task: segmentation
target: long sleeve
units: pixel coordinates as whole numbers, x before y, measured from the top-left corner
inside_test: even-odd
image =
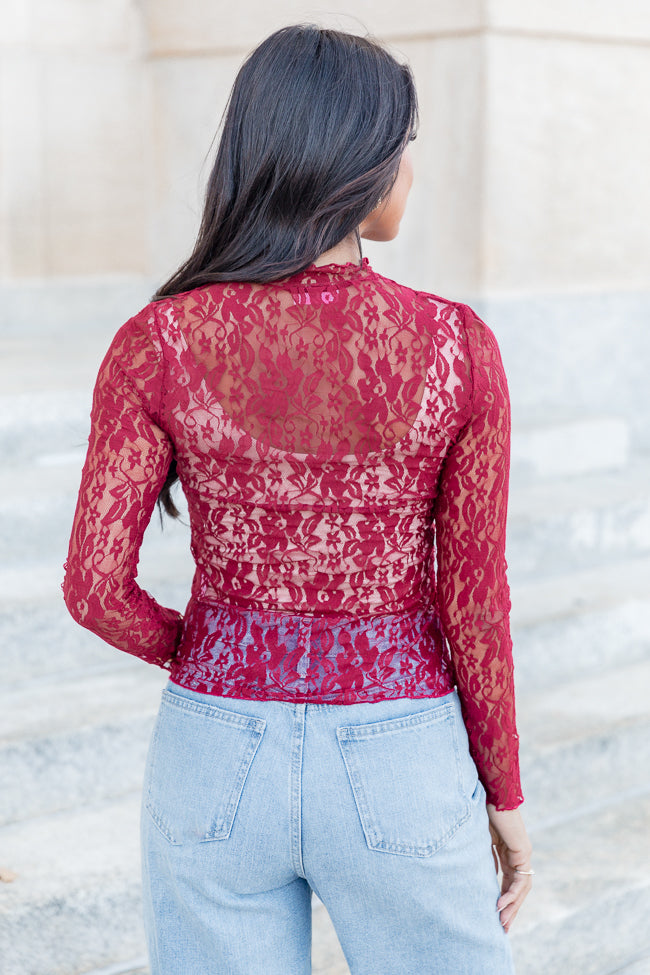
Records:
[[[509,624],[510,597],[506,576],[505,549],[510,437],[510,411],[508,389],[496,340],[490,330],[468,308],[464,308],[472,391],[470,415],[446,458],[440,476],[436,505],[437,593],[439,613],[448,641],[472,753],[489,801],[499,809],[516,808],[523,800],[520,785],[514,699],[512,652]]]
[[[161,356],[149,332],[151,307],[120,328],[100,368],[94,392],[89,443],[72,530],[63,589],[67,607],[74,618],[111,645],[163,667],[172,659],[180,636],[181,617],[178,612],[162,607],[136,583],[138,558],[143,536],[173,457],[173,444],[154,419],[161,391]]]

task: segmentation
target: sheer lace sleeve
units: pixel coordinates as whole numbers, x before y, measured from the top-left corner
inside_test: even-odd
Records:
[[[520,785],[512,667],[512,647],[509,628],[510,599],[506,575],[505,538],[509,468],[510,414],[508,390],[497,343],[491,331],[466,307],[464,311],[472,385],[471,414],[446,458],[440,476],[436,515],[438,577],[437,588],[440,616],[449,644],[472,753],[489,800],[500,809],[515,808],[523,801]]]
[[[74,520],[63,587],[66,604],[73,618],[112,645],[163,667],[172,659],[180,634],[181,615],[161,606],[136,584],[139,549],[159,491],[165,479],[173,454],[172,444],[155,419],[161,386],[161,356],[151,337],[148,318],[152,313],[150,307],[120,328],[100,368],[94,392],[89,443]]]

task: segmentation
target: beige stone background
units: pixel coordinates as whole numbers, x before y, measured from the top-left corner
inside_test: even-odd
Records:
[[[87,429],[92,381],[110,337],[187,255],[197,229],[217,126],[238,66],[251,47],[278,26],[303,20],[377,34],[414,66],[422,119],[413,151],[415,184],[399,238],[390,244],[364,244],[375,269],[405,283],[475,305],[498,335],[508,375],[513,409],[513,473],[508,540],[526,817],[535,841],[537,878],[514,939],[519,975],[650,975],[650,633],[650,1],[632,0],[330,0],[327,6],[288,0],[0,0],[0,706],[0,864],[17,875],[16,883],[0,885],[1,975],[69,975],[130,971],[144,965],[137,869],[137,821],[145,751],[164,675],[102,645],[65,616],[59,588]],[[140,567],[142,585],[181,610],[192,571],[183,527],[151,523]],[[342,975],[346,970],[324,927],[316,946],[315,975]]]
[[[367,28],[389,42],[413,64],[421,99],[422,129],[414,150],[417,179],[403,234],[394,246],[377,249],[376,262],[408,282],[454,294],[635,290],[647,288],[649,252],[650,5],[640,0],[488,0],[348,0],[323,6],[287,0],[233,4],[208,0],[2,0],[0,142],[2,152],[0,274],[3,282],[113,275],[162,276],[184,257],[196,230],[204,171],[200,173],[237,67],[250,47],[279,25],[300,20],[324,22],[353,30]]]

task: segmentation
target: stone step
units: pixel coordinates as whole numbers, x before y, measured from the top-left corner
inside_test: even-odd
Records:
[[[521,745],[522,778],[528,818],[531,824],[571,814],[587,803],[610,801],[613,796],[643,788],[650,790],[650,659],[632,664],[621,663],[618,669],[568,682],[559,673],[556,686],[541,692],[519,693],[517,700],[517,716]]]
[[[130,970],[119,966],[143,962],[145,954],[140,905],[138,830],[139,800],[138,794],[105,804],[7,826],[0,830],[1,865],[17,874],[14,882],[3,886],[0,937],[3,948],[3,975],[97,975],[101,965],[114,975]],[[570,819],[532,829],[536,875],[533,890],[513,928],[512,937],[519,975],[546,975],[563,972],[585,975],[610,975],[638,964],[650,948],[650,937],[646,922],[650,906],[650,876],[646,868],[650,854],[650,793],[637,797],[590,810]],[[319,975],[347,975],[347,969],[326,913],[315,907],[315,972]]]
[[[0,645],[2,649],[2,682],[5,687],[20,683],[31,684],[54,676],[63,679],[108,668],[124,656],[86,630],[76,624],[66,610],[58,584],[61,579],[51,579],[53,595],[47,598],[36,593],[21,601],[11,598],[5,589],[4,598],[0,599]],[[23,576],[23,588],[28,588],[30,579]],[[12,581],[16,586],[17,578],[14,574]]]
[[[330,918],[322,903],[314,893],[312,899],[312,975],[349,975],[349,970],[335,933],[333,931]],[[83,975],[150,975],[148,959],[144,956],[93,970]]]
[[[629,428],[627,422],[621,418],[604,416],[579,418],[552,423],[514,424],[512,434],[511,465],[512,482],[514,487],[543,478],[561,478],[607,471],[623,470],[629,460]]]
[[[612,606],[588,607],[563,616],[552,616],[552,602],[545,602],[549,617],[526,622],[518,611],[512,627],[514,647],[515,675],[518,692],[539,691],[555,686],[560,674],[564,680],[573,680],[619,666],[623,655],[627,663],[650,659],[650,599],[628,599]],[[67,680],[119,666],[124,655],[75,623],[69,615],[56,589],[59,581],[54,581],[55,597],[50,599],[17,601],[0,600],[0,645],[2,649],[3,682],[5,686],[55,679]],[[187,597],[186,588],[160,585],[149,587],[165,605],[183,609]],[[516,608],[519,592],[515,589],[512,602]]]
[[[513,487],[518,490],[534,485],[544,486],[548,480],[563,481],[567,478],[588,478],[602,474],[615,474],[627,470],[629,461],[625,422],[614,418],[589,418],[563,423],[513,427],[511,466]],[[0,394],[0,444],[7,459],[20,466],[66,464],[83,457],[90,427],[91,386],[85,389],[67,389],[59,391],[37,389],[12,395]]]
[[[563,577],[533,581],[512,587],[512,626],[517,688],[539,690],[556,684],[558,676],[571,680],[618,666],[623,658],[630,663],[647,658],[650,654],[650,558],[641,558],[571,573]]]
[[[543,831],[533,830],[534,856],[536,871],[533,889],[513,926],[511,934],[517,975],[645,975],[650,975],[650,938],[644,913],[650,906],[650,878],[643,869],[643,858],[650,856],[650,798],[645,794],[634,801],[595,811],[569,823],[560,823]],[[329,946],[330,966],[323,969],[323,975],[350,975],[328,914],[323,912],[319,943]],[[604,836],[614,836],[621,827],[625,828],[624,849],[621,861],[617,862],[618,848],[602,853]],[[626,865],[633,867],[629,883],[625,875]],[[597,853],[593,857],[592,842]]]
[[[312,975],[349,975],[349,970],[328,914],[318,897],[314,894],[312,898],[312,940],[311,953]],[[149,975],[149,967],[147,957],[143,957],[96,968],[91,972],[84,972],[84,975]]]
[[[537,483],[512,490],[509,507],[507,552],[511,581],[521,583],[533,579],[549,578],[650,554],[650,464],[639,461],[635,466],[618,473],[591,475]]]
[[[0,449],[4,457],[32,457],[35,449],[69,451],[78,440],[87,436],[90,395],[100,361],[114,333],[127,318],[146,304],[156,284],[144,278],[119,279],[114,282],[88,282],[33,284],[2,288],[0,351],[0,417],[8,418],[4,425],[0,418]],[[556,397],[540,411],[539,402],[530,402],[531,390],[538,400],[542,391],[549,392],[548,374],[544,375],[540,388],[530,384],[530,362],[525,369],[515,369],[510,380],[515,384],[518,377],[526,383],[525,392],[513,390],[515,413],[512,452],[513,481],[566,476],[606,470],[617,470],[626,463],[629,452],[629,424],[620,410],[616,415],[600,415],[601,403],[574,404],[567,419],[566,398]],[[61,396],[67,402],[73,389],[78,406],[60,427],[55,420]],[[519,325],[517,321],[515,347],[521,350]],[[556,405],[562,401],[565,405],[560,414]],[[559,374],[553,370],[554,383]]]
[[[610,969],[606,972],[601,973],[601,975],[650,975],[650,948],[649,950],[628,965],[627,964],[622,967],[617,966],[614,969]]]
[[[571,820],[562,820],[530,830],[534,848],[533,861],[536,872],[533,889],[512,932],[518,975],[548,975],[552,973],[575,973],[581,975],[613,975],[650,954],[650,930],[646,922],[650,909],[650,791],[635,797],[599,808],[595,805]]]
[[[2,885],[2,909],[0,913],[0,942],[3,946],[2,973],[6,975],[75,975],[112,963],[144,955],[144,941],[141,917],[138,822],[139,796],[135,794],[109,803],[15,823],[0,829],[1,864],[17,875],[12,883]]]
[[[164,671],[123,655],[110,669],[82,677],[44,679],[5,688],[0,693],[0,760],[1,776],[0,825],[101,801],[140,788],[148,744],[162,689],[169,676]]]
[[[512,623],[518,689],[541,688],[554,683],[559,672],[569,679],[618,665],[624,647],[626,661],[645,659],[650,651],[650,559],[641,559],[549,580],[512,587]],[[69,616],[63,603],[60,587],[63,571],[60,561],[49,565],[41,561],[18,568],[0,568],[0,644],[3,648],[3,679],[8,684],[49,675],[90,671],[109,665],[122,655],[88,631],[78,626]],[[140,582],[164,604],[183,610],[188,597],[193,567],[185,542],[177,547],[174,560],[174,579],[169,575],[169,558],[158,559],[155,544],[151,550],[146,539],[140,565]],[[165,524],[164,544],[172,531],[187,532],[186,526]],[[153,525],[154,540],[158,527]]]
[[[120,325],[146,304],[157,287],[155,280],[141,275],[112,275],[55,277],[18,282],[4,281],[0,287],[0,321],[1,351],[12,343],[25,362],[54,359],[63,367],[87,355],[88,347],[103,347]],[[61,369],[53,372],[53,379],[61,376]]]
[[[41,456],[42,463],[10,467],[0,474],[0,563],[13,566],[60,559],[62,564],[67,551],[80,481],[80,474],[84,453],[72,451],[67,458],[60,454]],[[186,516],[181,521],[165,517],[163,523],[155,510],[146,535],[148,547],[157,542],[170,546],[170,539],[178,539],[180,544],[189,547],[189,533]]]
[[[26,683],[31,686],[42,680],[60,679],[65,680],[117,667],[124,661],[134,659],[111,646],[73,620],[65,606],[60,588],[62,569],[58,566],[46,571],[40,566],[40,571],[0,572],[0,587],[4,586],[0,600],[0,645],[2,649],[2,673],[4,686]],[[189,578],[180,582],[157,580],[149,575],[150,586],[162,604],[182,610],[187,603]]]
[[[0,395],[0,448],[6,464],[48,466],[54,457],[65,464],[76,463],[79,467],[85,455],[90,425],[90,412],[92,389],[92,380],[85,390],[40,390]]]
[[[650,334],[647,329],[648,301],[646,291],[602,294],[559,291],[553,294],[485,295],[477,300],[477,312],[494,326],[508,378],[515,419],[548,422],[550,418],[560,420],[573,415],[601,415],[604,408],[626,418],[631,428],[633,445],[650,449],[650,439],[647,421],[648,407],[647,364],[650,359]]]
[[[650,975],[650,933],[646,923],[650,900],[650,876],[647,871],[650,854],[650,791],[633,799],[590,810],[571,820],[532,830],[536,874],[532,890],[512,928],[511,935],[517,975]],[[322,918],[321,942],[329,946],[331,968],[325,968],[322,975],[350,975],[331,921],[325,911]],[[616,844],[605,841],[616,836]]]

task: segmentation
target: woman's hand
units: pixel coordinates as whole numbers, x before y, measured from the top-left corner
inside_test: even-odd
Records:
[[[497,903],[503,927],[507,933],[532,885],[532,879],[530,862],[532,849],[519,809],[499,811],[488,802],[487,807],[493,844],[493,853],[497,872],[500,865],[502,872],[501,895]]]

